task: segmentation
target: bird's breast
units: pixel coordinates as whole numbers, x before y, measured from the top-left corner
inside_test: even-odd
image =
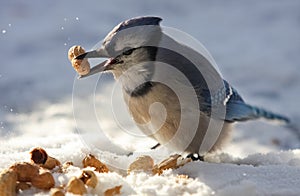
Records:
[[[166,147],[178,151],[198,152],[208,132],[214,133],[216,129],[220,131],[215,134],[209,134],[205,144],[208,143],[205,147],[205,151],[216,148],[216,144],[219,147],[225,137],[221,135],[226,135],[228,128],[222,126],[223,121],[210,119],[210,117],[201,112],[197,106],[190,99],[190,94],[185,94],[185,99],[181,97],[179,98],[174,91],[165,85],[158,83],[156,83],[147,93],[142,96],[132,96],[124,91],[124,98],[130,113],[138,127],[148,136],[153,138]]]
[[[175,133],[177,128],[180,121],[181,110],[179,100],[175,93],[169,88],[163,84],[155,83],[147,93],[141,96],[132,96],[125,92],[124,93],[124,98],[133,119],[140,129],[146,134],[158,140],[161,142],[169,140]]]

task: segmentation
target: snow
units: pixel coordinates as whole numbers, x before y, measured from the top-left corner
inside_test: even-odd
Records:
[[[233,0],[224,2],[204,1],[147,1],[132,0],[128,1],[91,1],[84,3],[80,1],[52,1],[46,2],[17,0],[0,2],[0,51],[2,55],[0,70],[0,170],[6,168],[18,161],[29,161],[29,150],[37,146],[45,148],[49,154],[62,162],[71,161],[75,163],[67,174],[55,175],[56,182],[66,182],[70,177],[79,175],[82,160],[86,154],[91,153],[110,166],[114,172],[96,175],[101,183],[94,190],[89,189],[90,194],[102,194],[105,189],[120,185],[122,195],[200,195],[300,195],[300,144],[299,140],[300,120],[299,103],[300,87],[299,56],[300,46],[300,3],[296,1],[241,1]],[[166,158],[172,153],[163,148],[152,151],[148,149],[156,143],[143,136],[130,121],[118,90],[110,75],[104,75],[100,78],[94,77],[79,81],[67,58],[67,51],[72,45],[79,44],[89,50],[107,34],[115,25],[124,20],[138,15],[160,15],[163,19],[162,25],[178,28],[190,34],[204,44],[216,61],[223,75],[242,95],[247,102],[289,116],[292,120],[292,127],[274,125],[264,122],[256,121],[237,124],[232,141],[223,151],[206,157],[206,162],[193,162],[175,170],[168,170],[161,176],[142,173],[126,175],[124,171],[137,156],[147,154],[153,157],[156,163]],[[45,195],[49,193],[31,189],[19,195]],[[120,129],[114,118],[115,111],[119,114],[122,125],[126,127],[126,131]],[[186,180],[178,179],[177,174],[187,174],[190,178]],[[130,151],[134,151],[133,156],[126,156]],[[111,100],[113,94],[113,107]]]

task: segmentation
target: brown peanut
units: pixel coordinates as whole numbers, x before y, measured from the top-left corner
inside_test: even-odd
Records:
[[[16,190],[23,190],[21,191],[26,190],[30,188],[31,188],[31,184],[28,182],[20,182],[18,181],[16,186]]]
[[[138,171],[142,171],[146,172],[148,171],[152,171],[152,170],[154,166],[154,162],[152,158],[149,156],[146,155],[138,157],[135,161],[131,163],[127,171],[128,173]]]
[[[17,176],[17,180],[21,182],[31,182],[33,178],[39,175],[39,167],[30,163],[24,162],[20,162],[22,163],[16,163],[9,168],[16,172]]]
[[[54,179],[51,173],[49,172],[45,172],[40,174],[39,175],[34,177],[31,182],[34,187],[41,189],[49,189],[54,187],[55,183]]]
[[[107,189],[104,193],[105,196],[113,196],[121,193],[120,192],[120,191],[122,187],[122,185],[121,185],[114,187],[110,189]]]
[[[83,47],[74,45],[76,46],[71,47],[68,52],[68,57],[71,62],[73,67],[78,74],[81,75],[85,75],[89,73],[90,71],[90,65],[87,59],[75,59],[75,57],[79,56],[81,54],[85,53],[85,51]]]
[[[84,168],[89,166],[90,167],[94,167],[96,172],[103,173],[107,173],[109,170],[107,166],[99,160],[93,155],[90,154],[88,155],[83,159],[82,163]]]
[[[79,179],[75,177],[72,177],[69,181],[66,188],[67,192],[69,192],[75,194],[83,195],[83,194],[87,193],[87,190],[82,180]]]
[[[33,163],[40,164],[44,164],[46,161],[48,157],[48,155],[46,151],[43,149],[38,147],[36,148],[35,148],[30,152],[31,156],[31,160]]]
[[[78,178],[83,181],[86,185],[91,187],[94,188],[97,186],[98,181],[97,177],[93,171],[87,170],[83,170],[81,176]]]
[[[0,177],[0,196],[14,196],[16,195],[16,191],[17,173],[15,171],[11,170],[5,170],[1,172]]]
[[[59,188],[51,188],[50,193],[51,196],[65,196],[63,189]]]
[[[160,163],[159,164],[154,166],[153,171],[152,169],[153,174],[162,174],[163,172],[163,170],[171,169],[175,169],[178,168],[191,161],[191,159],[190,158],[186,159],[182,159],[182,156],[177,154],[173,155],[172,155],[168,158],[164,160]]]
[[[58,160],[50,156],[48,156],[47,152],[42,148],[36,147],[38,148],[35,148],[30,152],[31,156],[31,161],[36,164],[37,164],[42,167],[50,170],[54,169],[56,166],[60,166],[61,164]]]

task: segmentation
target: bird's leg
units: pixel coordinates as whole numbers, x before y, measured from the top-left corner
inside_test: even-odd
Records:
[[[153,150],[160,146],[160,143],[157,143],[157,144],[149,149]],[[133,155],[133,152],[131,152],[126,155],[129,156]]]
[[[191,158],[193,162],[194,161],[204,161],[204,156],[201,156],[197,153],[192,153],[188,154],[186,158]]]
[[[160,143],[157,143],[155,146],[151,147],[151,150],[153,150],[160,146]]]

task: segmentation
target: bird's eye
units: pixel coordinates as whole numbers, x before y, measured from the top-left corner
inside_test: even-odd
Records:
[[[133,50],[134,49],[130,49],[125,51],[124,50],[123,55],[128,55],[132,54]]]

